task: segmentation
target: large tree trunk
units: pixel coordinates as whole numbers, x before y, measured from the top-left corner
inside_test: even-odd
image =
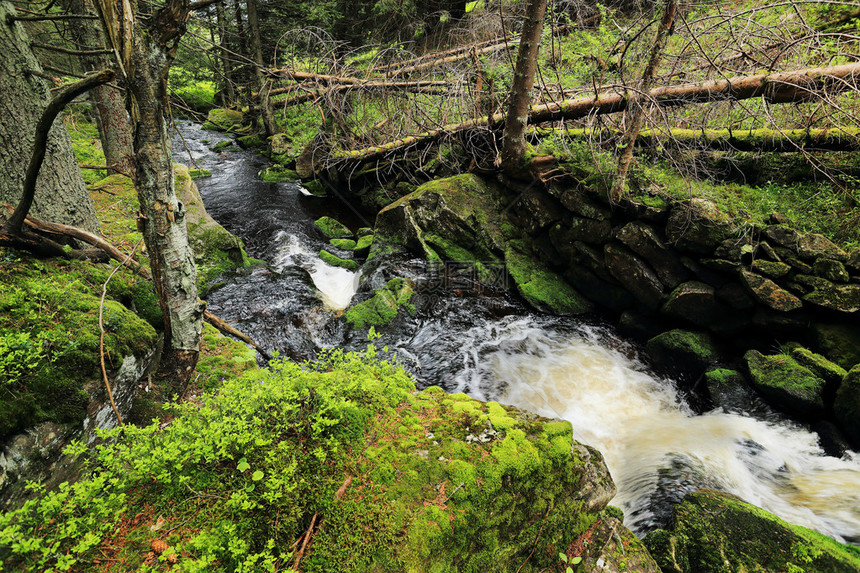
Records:
[[[532,89],[537,66],[537,60],[547,0],[528,0],[509,103],[505,124],[501,161],[503,168],[512,173],[518,172],[522,166],[525,150],[524,130],[527,123]]]
[[[228,47],[227,33],[222,3],[218,2],[215,6],[220,41],[219,44],[221,61],[223,69],[224,85],[221,91],[222,95],[222,106],[228,107],[234,104],[236,100],[231,62]]]
[[[17,204],[21,198],[23,181],[33,146],[36,125],[50,98],[47,82],[29,71],[41,72],[41,68],[30,48],[30,40],[21,23],[6,24],[6,14],[16,14],[15,9],[8,2],[0,1],[0,49],[3,55],[0,59],[0,113],[4,119],[0,123],[0,203]],[[98,225],[93,206],[71,147],[71,140],[61,121],[57,121],[51,130],[47,145],[47,152],[37,184],[32,213],[42,218],[97,231]]]
[[[263,59],[257,10],[257,4],[258,0],[247,0],[248,21],[251,45],[255,61],[257,65],[254,69],[257,86],[260,91],[260,110],[266,135],[271,136],[278,132],[278,129],[272,109],[269,97],[269,90],[262,73]]]
[[[96,113],[96,118],[108,173],[123,173],[134,177],[133,145],[131,125],[121,93],[116,88],[109,86],[98,86],[89,93]],[[73,36],[80,45],[95,49],[104,47],[103,36],[97,22],[93,20],[73,19],[68,23]],[[87,71],[110,68],[112,64],[106,55],[82,56],[82,67]],[[65,0],[61,3],[70,13],[81,14],[94,14],[91,0]]]

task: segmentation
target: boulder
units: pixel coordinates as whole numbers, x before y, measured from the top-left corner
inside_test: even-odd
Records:
[[[810,233],[802,236],[797,244],[798,253],[801,258],[809,260],[814,260],[820,258],[826,258],[844,262],[848,260],[848,254],[834,243],[822,235],[814,233]]]
[[[587,196],[584,192],[574,188],[569,188],[560,193],[560,201],[565,208],[583,217],[598,220],[608,220],[611,216],[611,212],[603,206],[596,203]]]
[[[763,235],[770,241],[778,245],[791,249],[796,249],[803,234],[793,228],[782,225],[773,225],[766,227],[763,231]]]
[[[740,412],[749,413],[758,410],[762,402],[749,387],[745,375],[735,370],[722,368],[707,371],[704,376],[704,383],[707,394],[713,406],[719,406],[730,412]]]
[[[288,135],[280,133],[272,136],[269,142],[270,150],[273,155],[281,155],[291,153],[293,152],[292,142]]]
[[[318,219],[314,222],[315,226],[327,237],[330,239],[339,238],[350,238],[354,236],[347,226],[340,222],[328,216],[325,216]]]
[[[660,310],[663,314],[688,321],[702,328],[707,328],[714,331],[723,332],[737,330],[743,327],[748,320],[744,321],[739,314],[716,298],[714,288],[704,283],[696,281],[690,281],[679,286],[669,295],[667,300]]]
[[[593,244],[603,244],[610,238],[611,228],[609,221],[601,221],[573,216],[553,226],[550,230],[550,238],[552,242],[561,253],[563,249],[569,249],[576,242],[581,242]]]
[[[841,283],[848,283],[851,278],[844,264],[832,259],[818,258],[813,265],[813,270],[814,274],[832,282]]]
[[[842,324],[814,323],[811,329],[811,335],[815,348],[829,359],[848,371],[856,364],[860,363],[860,326],[856,325]]]
[[[804,305],[801,300],[787,291],[781,288],[771,280],[746,270],[742,270],[740,274],[743,284],[757,302],[779,312],[789,312],[800,308]]]
[[[543,266],[533,258],[518,251],[511,247],[505,251],[505,263],[509,274],[516,284],[518,291],[529,304],[539,310],[559,315],[576,315],[592,312],[595,308],[593,304],[556,274]]]
[[[717,357],[717,352],[711,337],[706,333],[675,329],[658,335],[647,341],[646,348],[649,355],[656,366],[674,376],[687,381],[695,381]]]
[[[653,227],[634,221],[621,228],[616,234],[616,239],[625,245],[636,254],[644,258],[652,267],[663,284],[669,289],[673,289],[689,277],[689,272],[681,263],[680,258],[672,250],[668,249]]]
[[[670,528],[651,531],[644,540],[646,546],[664,572],[689,573],[719,573],[749,571],[840,573],[860,570],[860,551],[806,528],[790,524],[781,519],[730,494],[707,489],[703,489],[686,495],[681,503],[674,508]]]
[[[523,223],[523,230],[530,235],[534,235],[546,229],[554,223],[562,219],[564,210],[557,199],[535,188],[529,188],[518,197],[514,207],[519,218]]]
[[[606,245],[604,249],[605,263],[611,275],[632,294],[642,305],[651,310],[656,310],[662,301],[664,293],[664,287],[653,269],[644,261],[620,245],[612,243]]]
[[[595,522],[591,527],[571,544],[571,550],[565,553],[567,560],[577,557],[582,558],[575,570],[605,573],[617,573],[633,571],[640,573],[660,573],[660,569],[656,561],[649,555],[642,542],[625,527],[620,520],[614,517],[604,517]]]
[[[689,205],[678,205],[673,208],[666,225],[666,235],[669,242],[681,249],[703,255],[711,254],[718,245],[731,236],[733,230],[729,217],[720,210],[713,202],[700,198],[695,198],[690,201]]]
[[[737,310],[747,310],[753,308],[756,304],[745,288],[738,283],[734,282],[729,282],[719,288],[715,292],[717,298]]]
[[[846,264],[850,270],[857,274],[860,274],[860,247],[856,247],[850,251]]]
[[[815,353],[805,348],[799,346],[791,350],[790,354],[799,364],[807,368],[817,376],[825,381],[829,389],[836,389],[840,384],[847,373],[845,369],[827,359],[823,356]]]
[[[615,311],[620,312],[633,306],[635,301],[632,295],[626,290],[616,284],[607,282],[598,277],[587,268],[572,262],[564,272],[564,279],[590,300]]]
[[[833,408],[836,419],[840,426],[855,446],[860,447],[860,363],[847,373],[837,391]]]
[[[808,368],[800,364],[791,356],[784,354],[766,356],[755,350],[749,350],[744,357],[753,385],[768,402],[797,416],[806,419],[817,419],[823,417],[825,413],[824,395],[825,381]]]
[[[780,262],[771,261],[762,259],[756,259],[751,266],[752,270],[771,279],[777,279],[786,275],[790,272],[791,268],[788,264]]]
[[[854,313],[860,310],[860,284],[848,284],[838,285],[820,277],[799,274],[796,278],[797,282],[812,288],[811,292],[803,296],[803,300],[823,308],[844,313]]]

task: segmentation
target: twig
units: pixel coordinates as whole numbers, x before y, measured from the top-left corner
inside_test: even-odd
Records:
[[[135,252],[142,242],[144,238],[141,238],[134,247],[131,252],[122,263],[114,268],[103,285],[99,311],[99,320],[98,320],[100,332],[99,348],[100,354],[100,365],[103,379],[110,403],[117,418],[119,424],[123,425],[124,423],[115,403],[107,374],[106,369],[104,355],[104,340],[105,334],[103,318],[104,304],[108,284],[114,275],[131,260]]]
[[[307,546],[313,533],[314,526],[315,526],[318,515],[317,513],[314,513],[310,525],[308,529],[304,535],[304,540],[293,564],[293,568],[297,570],[300,562],[305,552]]]

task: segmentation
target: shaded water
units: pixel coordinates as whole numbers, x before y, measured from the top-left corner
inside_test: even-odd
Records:
[[[507,296],[478,296],[468,291],[444,289],[425,271],[422,261],[392,258],[364,277],[325,264],[316,256],[320,248],[331,248],[313,227],[312,220],[327,213],[354,227],[368,224],[342,203],[304,196],[297,184],[266,184],[255,177],[265,163],[249,152],[213,154],[200,140],[210,138],[210,145],[225,138],[186,124],[180,127],[195,161],[214,172],[212,178],[197,181],[210,214],[245,240],[251,255],[269,262],[269,266],[232,279],[209,296],[209,307],[267,347],[295,358],[308,358],[323,347],[337,346],[360,350],[368,342],[362,333],[349,332],[337,312],[352,300],[394,276],[408,276],[418,283],[417,316],[400,316],[378,343],[386,344],[414,374],[419,386],[438,385],[451,392],[462,391],[482,399],[492,399],[572,422],[576,438],[602,451],[619,491],[612,503],[624,509],[625,523],[640,535],[667,522],[673,505],[688,492],[705,486],[728,491],[793,523],[804,525],[844,541],[860,543],[860,459],[852,454],[840,459],[823,455],[815,434],[760,405],[746,412],[720,410],[696,416],[672,383],[653,374],[637,356],[636,348],[620,340],[609,328],[580,321],[535,314]],[[175,142],[177,160],[188,164],[188,154]]]

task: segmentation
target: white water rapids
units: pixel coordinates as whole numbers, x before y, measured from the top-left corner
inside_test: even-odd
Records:
[[[516,317],[477,327],[464,334],[463,369],[456,378],[457,388],[482,399],[494,399],[550,417],[566,419],[572,423],[576,439],[601,450],[619,491],[612,503],[624,510],[626,525],[641,533],[654,523],[653,501],[667,490],[692,484],[687,490],[706,486],[728,491],[795,524],[806,526],[843,541],[860,542],[860,459],[849,457],[839,459],[823,455],[815,435],[793,424],[767,422],[718,410],[696,417],[682,401],[670,382],[655,378],[623,348],[613,349],[609,338],[598,329],[582,326],[575,332],[560,332],[538,326],[529,317]]]

